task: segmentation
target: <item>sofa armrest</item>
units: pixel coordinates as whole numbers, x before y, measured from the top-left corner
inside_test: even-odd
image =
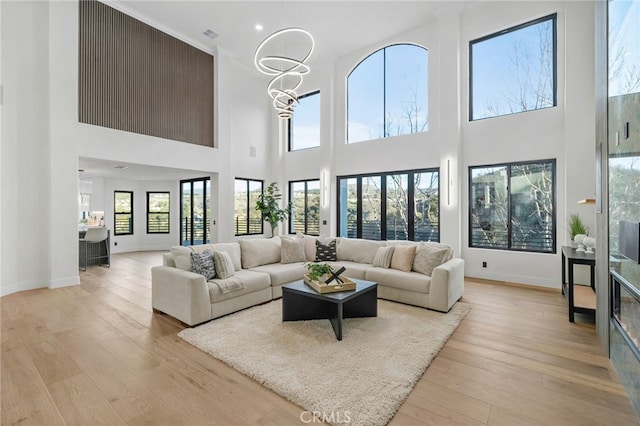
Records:
[[[429,302],[430,308],[447,313],[451,307],[462,297],[464,290],[464,259],[454,258],[435,268],[432,274],[429,295]]]
[[[168,314],[189,325],[195,325],[211,319],[211,305],[209,291],[204,276],[191,272],[168,266],[156,266],[151,268],[152,280],[152,304],[153,308]]]

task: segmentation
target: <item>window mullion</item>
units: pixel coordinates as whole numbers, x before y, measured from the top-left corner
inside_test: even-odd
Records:
[[[387,184],[386,186],[387,180],[387,175],[383,174],[379,176],[381,176],[381,207],[380,205],[381,213],[380,223],[381,229],[381,240],[386,240],[387,238]]]

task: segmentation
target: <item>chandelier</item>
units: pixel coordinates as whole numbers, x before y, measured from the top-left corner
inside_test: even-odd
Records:
[[[257,69],[262,73],[273,77],[267,87],[267,91],[272,100],[273,106],[281,119],[290,119],[293,114],[293,108],[298,105],[298,95],[296,91],[303,82],[303,76],[310,72],[310,67],[305,63],[312,54],[314,47],[314,40],[310,33],[300,28],[285,28],[270,35],[259,44],[254,55],[254,62]],[[285,54],[281,52],[285,48],[289,51]]]

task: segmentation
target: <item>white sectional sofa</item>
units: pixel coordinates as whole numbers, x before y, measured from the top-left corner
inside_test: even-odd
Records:
[[[187,247],[175,246],[170,253],[163,254],[163,265],[152,267],[152,305],[154,310],[164,312],[191,326],[255,305],[281,297],[283,284],[302,279],[307,270],[305,264],[316,260],[317,238],[305,235],[262,239],[243,239],[238,242],[210,244]],[[347,238],[335,238],[335,260],[327,261],[335,270],[345,266],[344,276],[377,282],[379,298],[446,312],[460,299],[464,290],[464,260],[452,257],[452,249],[444,244],[403,241],[377,241]],[[207,280],[203,275],[191,271],[191,253],[201,253],[207,249],[213,251],[226,252],[233,265],[232,277],[224,278],[214,278]]]

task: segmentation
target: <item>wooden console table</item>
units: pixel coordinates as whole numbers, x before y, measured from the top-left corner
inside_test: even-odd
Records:
[[[574,247],[562,246],[562,294],[568,299],[569,313],[569,321],[574,323],[574,312],[595,315],[596,309],[595,276],[595,253],[577,252]],[[588,265],[590,269],[590,286],[574,285],[574,265]],[[568,265],[568,280],[566,271]]]

